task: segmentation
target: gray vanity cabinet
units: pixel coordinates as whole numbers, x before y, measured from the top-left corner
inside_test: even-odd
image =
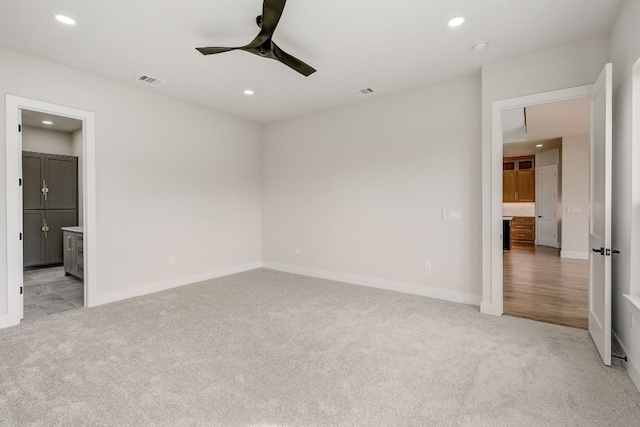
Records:
[[[23,152],[22,170],[23,188],[23,230],[24,266],[29,267],[61,264],[63,260],[63,244],[62,227],[76,226],[78,222],[78,178],[77,157],[31,152]]]
[[[84,252],[83,227],[63,227],[63,238],[64,266],[64,270],[66,274],[73,275],[80,278],[84,278],[84,261],[83,256]]]

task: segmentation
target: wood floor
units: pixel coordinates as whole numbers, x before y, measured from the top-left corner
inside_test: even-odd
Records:
[[[503,251],[504,273],[504,314],[519,317],[584,329],[588,329],[588,286],[589,262],[585,260],[564,259],[560,257],[560,249],[523,244],[514,244],[511,251]]]

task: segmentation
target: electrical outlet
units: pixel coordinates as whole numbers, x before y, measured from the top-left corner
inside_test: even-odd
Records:
[[[425,261],[424,266],[425,271],[430,271],[432,270],[432,266],[431,262]]]
[[[170,256],[169,260],[169,264],[172,265],[174,265],[176,262],[175,256]]]
[[[443,208],[442,209],[442,219],[448,219],[449,217],[449,215],[447,209]]]

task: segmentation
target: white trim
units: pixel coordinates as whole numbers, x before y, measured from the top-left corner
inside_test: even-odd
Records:
[[[83,156],[84,204],[80,207],[83,211],[84,238],[85,292],[85,306],[90,307],[95,305],[97,290],[96,259],[96,199],[95,168],[95,114],[91,112],[7,94],[5,102],[6,126],[6,167],[7,253],[6,257],[7,273],[6,281],[7,303],[7,316],[0,316],[0,328],[18,324],[21,317],[19,313],[21,299],[18,292],[23,280],[22,248],[23,242],[10,236],[18,236],[22,229],[22,199],[21,188],[16,184],[21,176],[22,155],[17,131],[18,123],[18,111],[24,109],[73,118],[83,121]]]
[[[490,231],[483,236],[490,239],[490,250],[483,251],[483,270],[490,273],[483,273],[483,292],[481,308],[482,313],[497,315],[503,314],[503,293],[502,226],[502,168],[503,146],[502,123],[502,111],[507,109],[524,107],[572,99],[588,97],[592,85],[586,85],[577,87],[541,93],[492,102],[492,134],[490,155],[482,157],[489,160],[483,163],[483,171],[489,170],[489,174],[483,172],[483,176],[489,176],[491,192],[490,197],[491,202],[488,216],[486,210],[482,220],[483,228]]]
[[[330,280],[338,281],[346,283],[382,289],[427,297],[471,305],[480,305],[481,297],[477,295],[456,291],[410,283],[400,282],[389,280],[323,270],[265,261],[263,267],[269,269],[290,273]]]
[[[572,259],[584,260],[588,260],[589,258],[589,254],[588,252],[584,252],[568,251],[561,250],[561,258]]]
[[[106,294],[101,294],[97,296],[95,305],[100,305],[119,301],[131,298],[171,289],[204,281],[209,280],[244,272],[257,269],[262,267],[261,261],[252,263],[224,268],[194,275],[171,280],[163,282],[155,283],[139,287],[126,289],[119,291]]]
[[[637,310],[640,311],[640,296],[631,295],[627,294],[623,294],[623,297],[627,299],[630,304]]]

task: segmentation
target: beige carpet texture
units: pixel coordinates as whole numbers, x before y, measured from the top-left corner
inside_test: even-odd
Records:
[[[503,426],[640,426],[640,395],[619,360],[611,368],[603,365],[587,331],[514,318],[481,315],[477,307],[261,269],[93,308],[84,308],[55,314],[0,331],[0,426]]]

